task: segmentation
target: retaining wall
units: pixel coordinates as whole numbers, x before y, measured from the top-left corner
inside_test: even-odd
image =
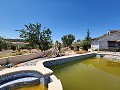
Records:
[[[39,53],[34,53],[21,55],[13,56],[2,58],[0,58],[0,65],[4,65],[8,63],[14,63],[15,64],[23,62],[37,58],[39,58],[43,56],[44,54],[44,52],[37,52]]]

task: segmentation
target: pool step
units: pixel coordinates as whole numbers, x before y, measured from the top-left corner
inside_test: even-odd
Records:
[[[40,82],[39,78],[33,77],[27,77],[18,79],[8,82],[4,83],[5,84],[0,85],[0,90],[10,90],[14,88],[19,88],[25,86],[29,86],[39,84]]]

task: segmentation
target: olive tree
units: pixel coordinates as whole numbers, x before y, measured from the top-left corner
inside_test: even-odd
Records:
[[[44,50],[45,50],[49,49],[52,42],[51,37],[51,33],[52,33],[50,29],[45,29],[45,27],[43,31],[41,31],[41,24],[39,23],[33,24],[29,23],[29,25],[25,25],[26,29],[16,30],[17,31],[21,32],[20,33],[20,38],[22,38],[27,42],[29,42],[31,48],[36,48],[38,45],[39,49]]]
[[[67,34],[69,35],[65,35],[60,39],[62,40],[62,44],[66,47],[69,47],[75,39],[75,36],[71,34]]]

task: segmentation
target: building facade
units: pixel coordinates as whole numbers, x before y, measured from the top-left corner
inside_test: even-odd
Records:
[[[120,30],[110,30],[106,33],[108,34],[105,34],[102,36],[95,38],[94,37],[91,41],[91,48],[94,50],[116,50],[114,49],[119,50],[120,48]]]

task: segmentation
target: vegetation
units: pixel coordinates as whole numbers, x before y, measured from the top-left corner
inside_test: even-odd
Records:
[[[85,38],[86,41],[90,42],[91,40],[89,29],[88,28],[87,34]]]
[[[63,46],[68,47],[70,47],[74,40],[75,40],[75,36],[71,34],[67,34],[69,35],[65,35],[61,38]]]
[[[44,28],[43,32],[40,33],[40,37],[39,42],[38,44],[40,49],[43,51],[44,49],[44,51],[47,50],[52,47],[52,43],[51,34],[52,33],[50,29],[46,29],[46,31]]]
[[[51,33],[52,33],[50,29],[49,28],[47,29],[43,28],[45,29],[42,31],[41,30],[41,24],[37,23],[36,24],[32,24],[30,23],[29,25],[25,25],[26,29],[19,30],[15,30],[20,32],[20,38],[22,38],[27,42],[29,42],[30,46],[28,47],[33,48],[37,48],[37,47],[43,51],[43,50],[47,50],[47,49],[51,48],[52,42],[51,37]]]
[[[81,49],[88,51],[88,50],[91,46],[90,42],[86,41],[87,40],[82,40],[81,45],[80,43]]]
[[[42,31],[41,28],[41,24],[39,23],[33,24],[29,23],[29,25],[25,25],[25,29],[17,30],[15,30],[20,32],[20,38],[23,38],[21,39],[5,39],[1,37],[0,38],[0,51],[8,49],[12,49],[13,50],[12,52],[5,55],[1,56],[0,57],[9,56],[21,55],[25,53],[26,53],[26,51],[24,53],[22,49],[27,49],[27,52],[27,53],[32,52],[33,52],[32,49],[38,49],[36,50],[41,49],[39,50],[44,51],[49,49],[53,46],[51,37],[52,31],[48,28],[46,29],[45,27]],[[62,51],[61,48],[63,45],[63,47],[67,47],[66,48],[62,48],[62,49],[69,50],[69,49],[72,50],[71,54],[74,51],[79,54],[81,53],[85,53],[90,47],[91,46],[90,43],[91,39],[89,30],[88,28],[87,34],[84,40],[80,41],[82,40],[79,39],[74,42],[75,38],[75,36],[71,34],[65,35],[61,38],[62,42],[62,45],[61,44],[59,41],[56,41],[54,47],[55,48],[57,47],[59,51]],[[79,52],[79,48],[84,49],[80,51]],[[28,43],[23,43],[23,41],[27,42]]]
[[[74,48],[74,51],[79,51],[80,46],[81,42],[81,40],[79,39],[76,41],[72,43],[74,44],[72,44]]]
[[[80,38],[79,40],[78,38],[77,42],[81,42]]]
[[[3,37],[0,36],[0,51],[2,51],[2,49],[6,49],[4,50],[8,49],[11,49],[11,45],[13,45],[11,43],[6,41]]]
[[[82,49],[88,51],[88,50],[91,46],[90,42],[91,40],[89,29],[88,28],[87,35],[84,40],[81,41],[80,45]]]
[[[11,48],[13,51],[16,50],[16,46],[15,45],[11,45]]]

